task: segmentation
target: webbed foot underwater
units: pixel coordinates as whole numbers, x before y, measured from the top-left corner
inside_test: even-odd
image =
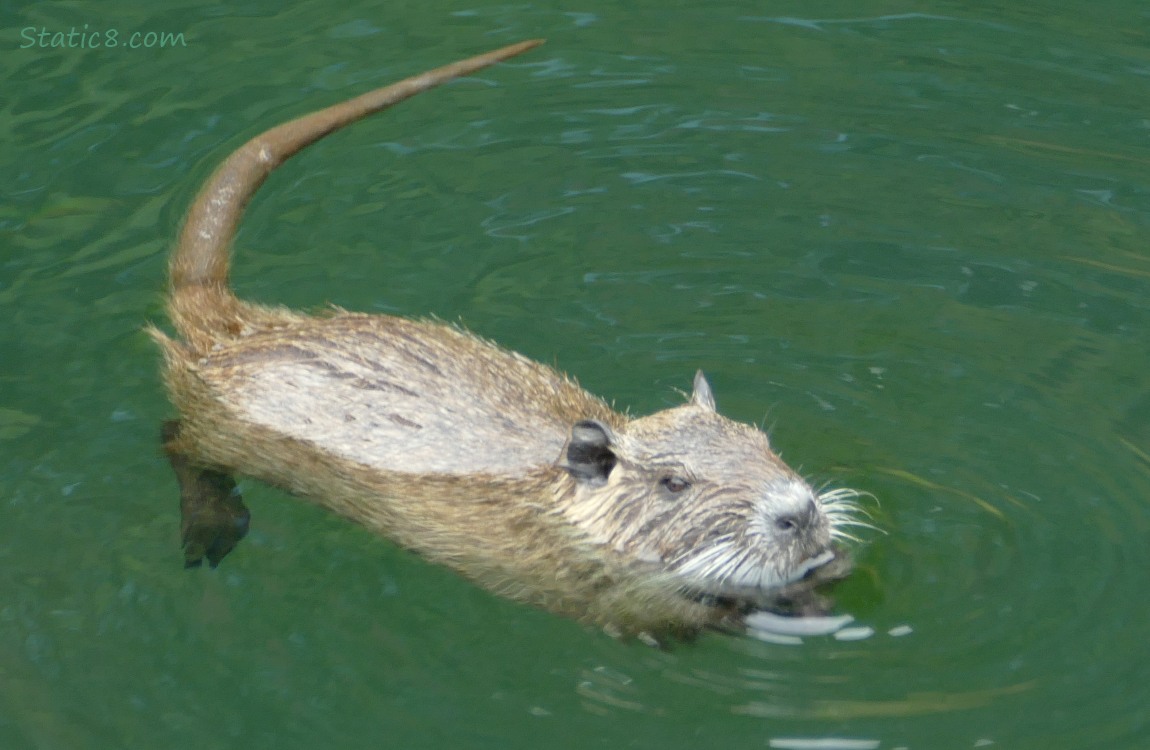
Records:
[[[171,260],[167,310],[178,337],[149,329],[164,354],[164,382],[181,419],[165,431],[165,448],[180,478],[187,560],[218,562],[247,531],[246,510],[233,491],[232,475],[248,475],[322,505],[498,593],[618,632],[687,634],[720,623],[836,559],[835,547],[853,521],[854,493],[844,490],[818,494],[775,454],[764,432],[718,414],[710,386],[700,372],[685,404],[637,418],[619,413],[565,375],[456,327],[438,322],[338,311],[314,316],[238,300],[229,286],[230,245],[246,204],[273,169],[323,136],[431,87],[527,51],[540,42],[528,41],[428,72],[272,128],[233,152],[207,181],[190,208]]]

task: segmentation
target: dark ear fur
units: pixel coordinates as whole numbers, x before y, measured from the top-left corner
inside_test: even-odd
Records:
[[[616,462],[616,457],[610,446],[612,435],[609,427],[597,420],[581,420],[573,425],[567,447],[565,461],[562,465],[577,481],[598,484],[605,483]]]

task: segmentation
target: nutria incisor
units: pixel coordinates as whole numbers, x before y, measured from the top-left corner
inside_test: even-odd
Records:
[[[168,312],[179,339],[149,329],[165,356],[164,380],[181,419],[165,424],[163,443],[180,483],[186,564],[217,563],[246,532],[248,517],[231,475],[247,475],[309,498],[501,594],[619,632],[687,634],[724,620],[750,603],[827,566],[852,519],[854,491],[817,493],[773,452],[763,431],[718,415],[710,386],[700,372],[685,403],[642,418],[620,414],[565,375],[449,324],[337,310],[314,316],[240,301],[228,287],[230,244],[246,204],[271,171],[300,150],[335,130],[438,84],[524,52],[541,42],[528,41],[434,70],[272,128],[233,152],[204,185],[188,212],[171,264]]]

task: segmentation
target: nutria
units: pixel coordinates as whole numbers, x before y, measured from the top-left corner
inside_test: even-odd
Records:
[[[539,41],[528,41],[428,72],[272,128],[233,152],[204,185],[190,208],[171,259],[168,312],[179,339],[149,329],[163,351],[165,383],[181,420],[165,424],[163,443],[180,482],[186,564],[218,563],[247,531],[248,513],[234,489],[233,473],[247,475],[305,496],[499,593],[623,633],[692,633],[789,584],[836,557],[834,541],[847,537],[855,493],[843,489],[819,495],[774,454],[763,431],[718,415],[709,382],[698,372],[687,403],[641,418],[620,414],[565,375],[445,323],[331,310],[315,316],[239,301],[229,287],[230,244],[246,204],[270,172],[293,154],[335,130],[431,87],[532,49]]]

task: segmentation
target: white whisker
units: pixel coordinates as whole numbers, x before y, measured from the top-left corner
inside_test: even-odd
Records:
[[[716,554],[731,543],[734,538],[734,534],[727,534],[713,540],[705,547],[701,549],[692,549],[686,550],[676,557],[669,561],[669,566],[675,567],[693,558],[691,565],[698,564],[700,558],[706,555]]]
[[[758,576],[758,570],[745,570],[754,551],[753,549],[748,548],[741,551],[741,553],[736,559],[732,560],[728,570],[724,575],[720,577],[721,581],[735,584],[736,586],[749,585],[754,585],[751,581],[757,582]]]
[[[695,575],[701,577],[707,577],[711,569],[717,564],[721,565],[725,556],[729,555],[729,550],[732,545],[728,542],[709,547],[697,554],[687,558],[685,562],[676,565],[678,572],[684,575]]]
[[[721,551],[726,554],[716,556],[711,562],[704,572],[704,577],[711,578],[722,581],[729,575],[728,571],[732,565],[732,555],[734,551],[734,544],[725,546]]]
[[[826,490],[820,489],[816,496],[828,521],[832,539],[839,541],[861,542],[859,537],[847,531],[846,527],[860,528],[885,533],[882,529],[866,521],[860,520],[859,516],[873,519],[873,515],[857,501],[863,497],[875,499],[872,494],[845,487]]]

